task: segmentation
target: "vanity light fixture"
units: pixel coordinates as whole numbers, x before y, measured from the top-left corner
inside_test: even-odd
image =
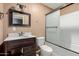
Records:
[[[27,7],[23,4],[17,3],[17,4],[21,10],[24,10],[22,9]]]

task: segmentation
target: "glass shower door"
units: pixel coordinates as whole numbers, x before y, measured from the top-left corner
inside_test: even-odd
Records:
[[[56,11],[46,16],[46,41],[51,42],[49,43],[60,44],[59,40],[60,42],[59,37],[59,24],[60,14],[60,10]]]

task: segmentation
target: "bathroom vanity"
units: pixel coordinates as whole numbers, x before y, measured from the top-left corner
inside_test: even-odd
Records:
[[[15,56],[22,55],[22,56],[35,56],[36,55],[36,37],[18,38],[16,40],[15,38],[7,38],[6,40],[4,40],[4,42],[2,43],[2,45],[1,45],[2,47],[1,48],[2,48],[2,53],[5,53],[5,55],[13,55],[13,56],[15,55]],[[12,39],[11,41],[10,39]],[[14,39],[14,40],[13,40]]]

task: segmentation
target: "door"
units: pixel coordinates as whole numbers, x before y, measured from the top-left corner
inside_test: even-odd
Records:
[[[46,41],[57,44],[60,44],[59,39],[59,22],[60,14],[60,10],[56,11],[52,13],[47,15],[46,18]]]

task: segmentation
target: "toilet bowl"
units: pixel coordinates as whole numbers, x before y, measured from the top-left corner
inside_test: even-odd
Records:
[[[37,44],[40,48],[41,52],[41,56],[52,56],[53,50],[52,48],[44,44],[45,42],[45,37],[38,37],[36,41],[37,41]]]
[[[52,56],[53,51],[52,48],[51,48],[46,45],[43,45],[39,48],[41,48],[41,56]]]

